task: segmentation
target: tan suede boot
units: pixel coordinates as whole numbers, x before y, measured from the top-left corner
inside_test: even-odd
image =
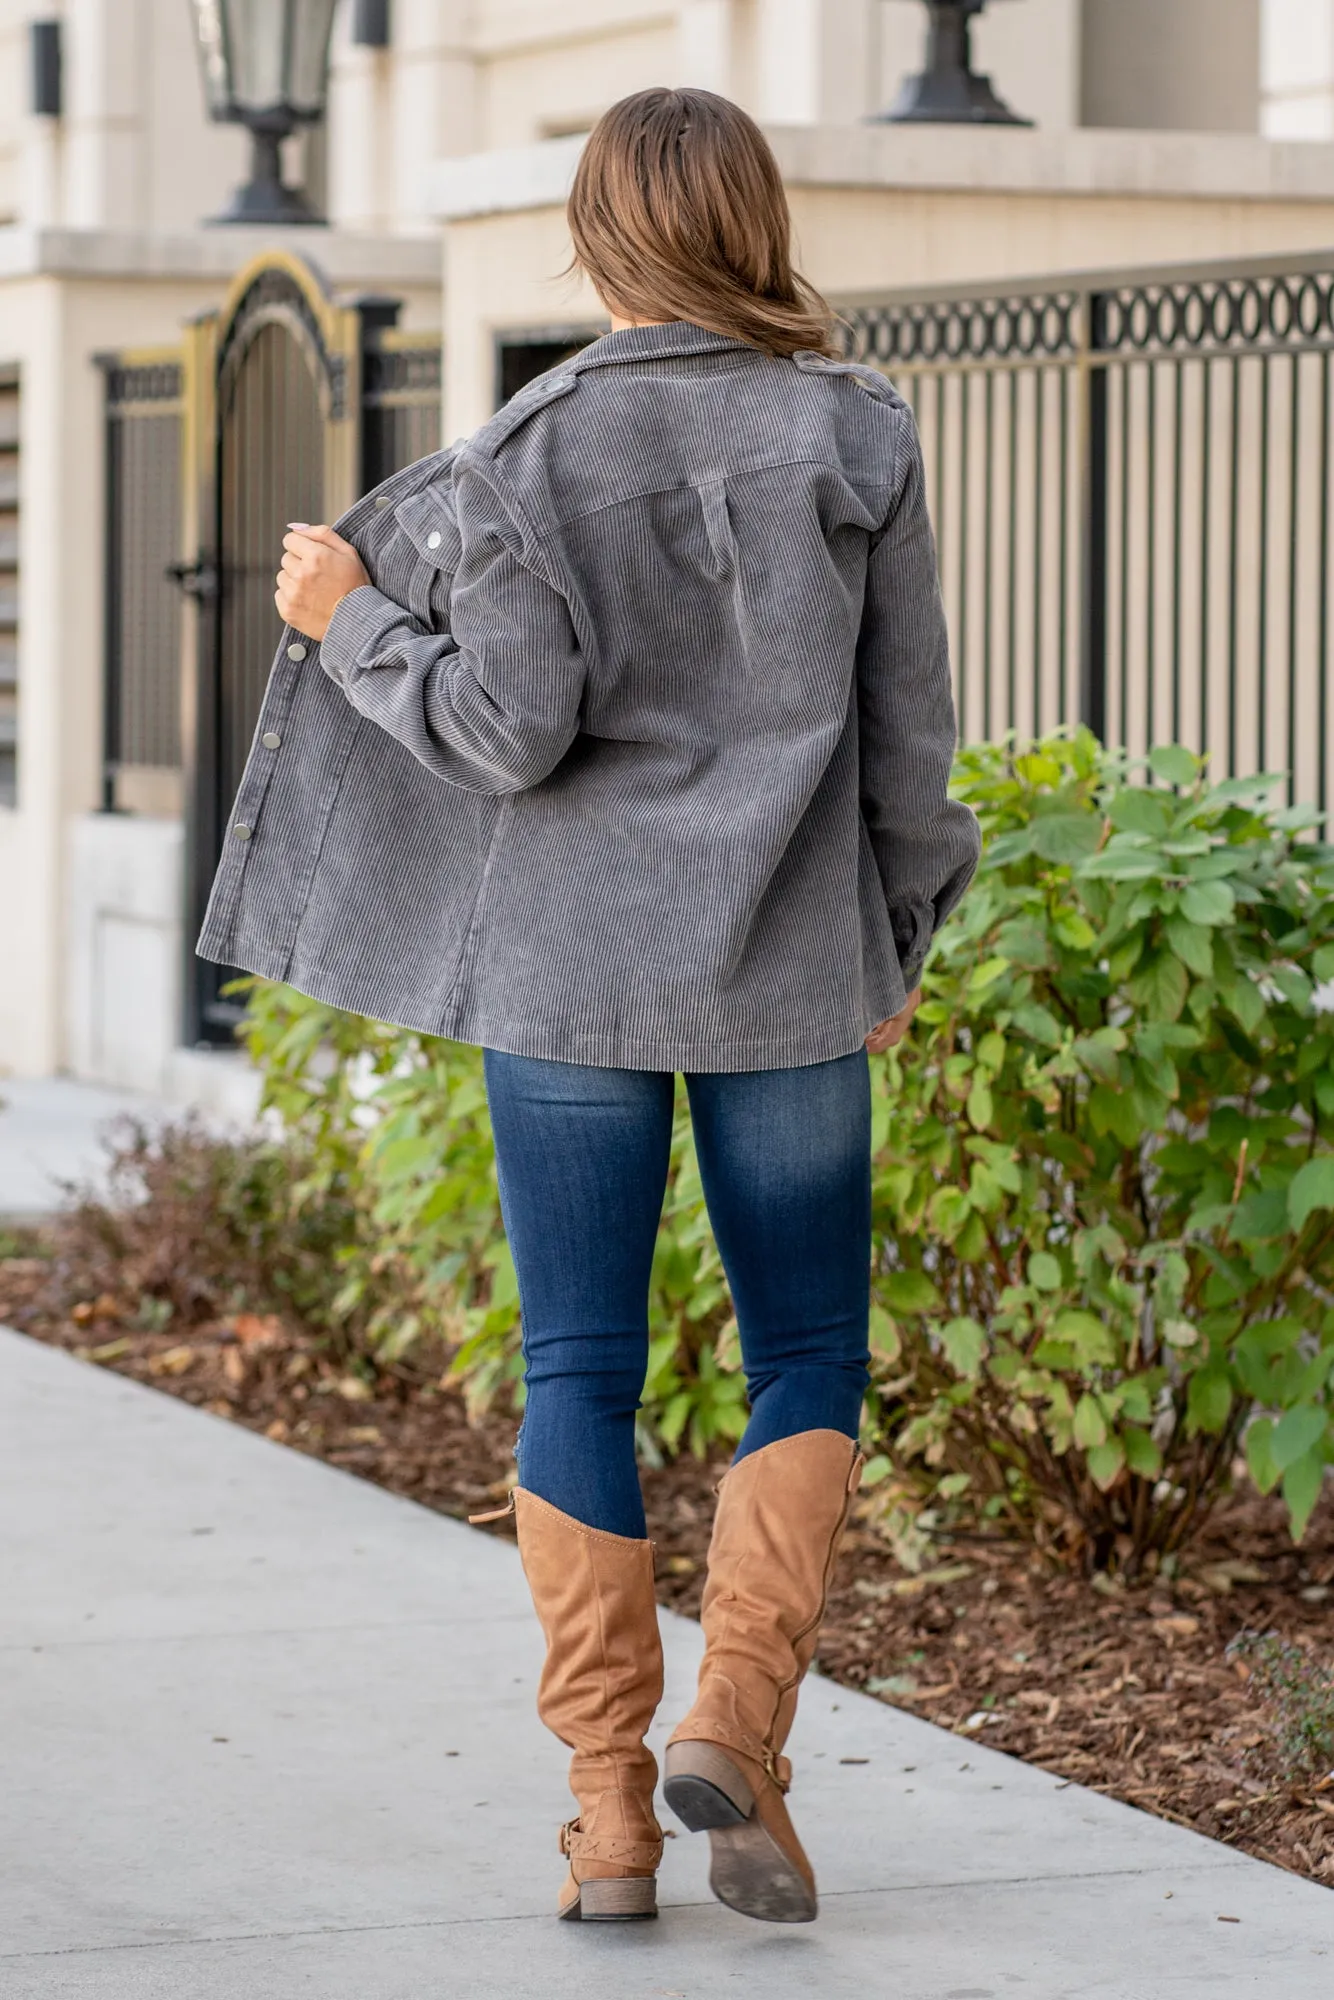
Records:
[[[621,1922],[657,1916],[655,1873],[661,1857],[662,1834],[652,1808],[658,1765],[643,1740],[662,1695],[663,1665],[654,1588],[652,1543],[591,1529],[521,1488],[514,1495],[520,1553],[548,1650],[538,1690],[538,1713],[545,1724],[573,1751],[569,1782],[580,1812],[561,1829],[560,1846],[571,1866],[557,1906],[561,1918]]]
[[[813,1659],[838,1545],[863,1461],[854,1441],[839,1432],[821,1429],[782,1440],[741,1458],[721,1480],[701,1614],[706,1643],[696,1702],[668,1742],[664,1791],[668,1804],[691,1831],[708,1830],[712,1846],[711,1887],[721,1901],[743,1914],[775,1923],[811,1921],[818,1910],[814,1875],[786,1811],[791,1766],[781,1752],[795,1716],[799,1684]]]

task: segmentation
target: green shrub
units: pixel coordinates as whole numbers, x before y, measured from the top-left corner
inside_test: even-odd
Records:
[[[1227,1482],[1239,1446],[1261,1491],[1280,1488],[1300,1538],[1334,1455],[1334,870],[1330,851],[1300,838],[1314,814],[1264,809],[1270,780],[1206,784],[1199,760],[1179,747],[1153,753],[1150,785],[1129,783],[1123,765],[1084,733],[1031,746],[977,748],[961,756],[957,790],[979,810],[989,839],[979,880],[931,956],[914,1036],[886,1062],[876,1174],[876,1318],[884,1517],[902,1532],[961,1512],[1033,1532],[1091,1566],[1135,1567],[1180,1548]]]
[[[298,1212],[337,1197],[350,1203],[358,1219],[339,1252],[333,1315],[372,1365],[402,1364],[423,1344],[443,1340],[454,1350],[452,1367],[477,1406],[504,1392],[521,1402],[517,1281],[503,1231],[479,1052],[429,1036],[388,1028],[304,998],[288,988],[251,981],[244,1040],[265,1077],[265,1101],[310,1164],[291,1192]],[[707,1219],[683,1094],[675,1119],[667,1197],[652,1275],[649,1366],[639,1441],[647,1458],[688,1445],[697,1453],[739,1437],[746,1416],[731,1306]]]
[[[1031,746],[975,749],[961,756],[957,787],[980,813],[989,843],[978,883],[933,950],[914,1036],[874,1069],[876,1393],[868,1419],[882,1519],[909,1560],[941,1521],[989,1523],[1038,1538],[1070,1560],[1131,1569],[1181,1548],[1227,1483],[1239,1447],[1263,1490],[1280,1487],[1300,1536],[1334,1454],[1334,1011],[1334,861],[1303,834],[1313,815],[1267,810],[1268,780],[1207,786],[1198,760],[1179,748],[1156,751],[1146,786],[1084,733]],[[518,1391],[517,1286],[503,1236],[477,1052],[341,1014],[279,987],[254,985],[245,1035],[303,1167],[289,1193],[297,1215],[336,1202],[350,1215],[330,1315],[370,1365],[398,1365],[443,1338],[473,1399]],[[707,1218],[682,1095],[650,1300],[651,1352],[640,1445],[647,1456],[731,1440],[745,1421],[735,1324]]]

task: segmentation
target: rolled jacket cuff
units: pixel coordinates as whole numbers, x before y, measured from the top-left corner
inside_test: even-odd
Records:
[[[386,631],[406,617],[403,609],[369,583],[355,588],[340,599],[334,610],[321,643],[321,664],[333,680],[346,690],[353,669],[364,665],[367,656],[373,654]]]
[[[910,994],[918,983],[936,928],[935,906],[924,903],[897,906],[890,911],[890,923],[906,991]]]

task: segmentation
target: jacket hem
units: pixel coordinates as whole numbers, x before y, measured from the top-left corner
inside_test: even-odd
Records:
[[[600,1067],[706,1074],[810,1067],[857,1053],[871,1029],[903,1003],[887,996],[873,1005],[865,1026],[847,1022],[820,1035],[764,1036],[727,1040],[704,1036],[650,1038],[609,1032],[579,1032],[493,1021],[471,1011],[458,1015],[424,1004],[405,1003],[389,1014],[375,1007],[369,993],[359,995],[343,970],[306,962],[290,965],[282,947],[220,937],[211,927],[199,937],[196,955],[252,975],[284,983],[317,1002],[410,1031],[530,1059]]]

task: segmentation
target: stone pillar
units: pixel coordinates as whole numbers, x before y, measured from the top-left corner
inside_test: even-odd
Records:
[[[854,123],[876,108],[877,80],[873,73],[875,10],[872,0],[754,0],[755,115],[773,123]]]
[[[680,85],[703,88],[741,101],[737,40],[739,25],[735,0],[680,0],[678,11],[678,80]]]
[[[1257,132],[1260,122],[1261,0],[1084,0],[1082,71],[1082,124],[1095,127],[1214,132]]]
[[[64,83],[65,225],[76,228],[135,227],[146,204],[142,178],[142,107],[140,85],[149,52],[144,46],[144,6],[135,0],[67,0],[62,14]]]
[[[470,153],[481,143],[477,127],[476,68],[468,43],[470,6],[466,0],[395,0],[392,16],[394,46],[388,109],[390,152],[390,212],[399,224],[435,230],[428,213],[431,168],[435,159]]]
[[[1267,138],[1334,141],[1334,0],[1262,0],[1261,127]]]

